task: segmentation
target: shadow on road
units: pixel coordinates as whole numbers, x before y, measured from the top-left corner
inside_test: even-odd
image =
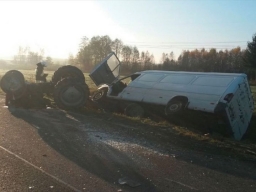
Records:
[[[75,163],[83,169],[93,174],[109,183],[109,184],[118,183],[118,179],[125,177],[132,179],[133,185],[141,184],[131,190],[136,191],[156,191],[155,186],[144,176],[140,172],[140,167],[137,167],[133,160],[126,153],[121,150],[119,150],[115,147],[111,146],[111,142],[113,143],[116,141],[110,141],[106,135],[102,135],[99,130],[95,129],[93,123],[90,123],[90,117],[83,116],[78,114],[68,112],[54,109],[31,110],[21,109],[17,109],[10,113],[16,117],[20,118],[32,125],[38,128],[38,133],[45,142],[55,150],[67,158]],[[104,122],[96,124],[100,127],[104,129]],[[123,188],[127,187],[129,190],[129,186],[123,186]]]
[[[135,125],[131,124],[130,127],[134,126],[133,131],[129,128],[114,126],[113,121],[117,124],[119,123],[126,124],[123,119],[119,119],[110,115],[99,116],[90,113],[83,115],[73,112],[62,111],[54,109],[35,111],[31,110],[16,110],[16,112],[12,112],[13,115],[24,120],[30,124],[39,127],[38,133],[47,144],[64,156],[74,162],[82,168],[99,177],[111,184],[123,176],[127,176],[139,182],[141,186],[137,188],[133,188],[133,191],[156,191],[155,187],[145,176],[140,173],[140,169],[131,157],[127,155],[128,151],[119,150],[118,147],[112,147],[117,143],[123,142],[114,137],[109,137],[109,135],[126,135],[132,138],[126,145],[134,144],[142,146],[146,148],[153,148],[158,152],[167,155],[175,154],[177,160],[189,163],[193,161],[193,164],[220,172],[244,178],[256,180],[256,174],[251,171],[256,169],[256,165],[250,162],[250,166],[239,165],[239,169],[233,169],[238,164],[232,164],[233,161],[228,157],[220,157],[216,158],[219,148],[217,147],[209,147],[207,144],[191,142],[191,140],[184,140],[184,137],[175,135],[166,128],[159,128],[144,126],[140,126],[138,130]],[[104,131],[108,133],[107,135],[102,134]],[[214,155],[210,152],[215,151]]]

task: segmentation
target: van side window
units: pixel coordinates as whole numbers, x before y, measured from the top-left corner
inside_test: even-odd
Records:
[[[211,77],[207,76],[203,76],[201,77],[200,77],[193,82],[193,85],[210,86],[225,87],[229,85],[234,78],[232,77],[221,77],[217,76]]]
[[[160,81],[164,83],[181,84],[188,84],[197,76],[191,75],[169,75],[167,76],[163,79]]]
[[[142,78],[141,76],[139,80],[142,81],[152,82],[156,82],[160,80],[163,76],[163,74],[146,74],[142,76]]]

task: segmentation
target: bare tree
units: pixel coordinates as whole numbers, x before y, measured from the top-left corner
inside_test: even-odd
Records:
[[[113,42],[111,48],[112,46],[112,52],[113,50],[118,57],[119,57],[121,53],[123,46],[124,46],[122,41],[118,39],[115,39]]]

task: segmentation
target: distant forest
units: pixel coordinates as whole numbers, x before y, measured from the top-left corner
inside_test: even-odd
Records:
[[[175,61],[173,52],[162,54],[162,63],[155,63],[154,55],[148,52],[140,52],[136,46],[132,47],[123,44],[121,40],[117,39],[112,41],[109,36],[97,36],[90,39],[84,37],[80,45],[80,50],[76,56],[70,56],[69,61],[70,64],[78,66],[85,71],[89,71],[93,68],[95,64],[99,63],[106,55],[112,51],[118,56],[122,63],[121,69],[123,74],[129,74],[143,70],[157,70],[180,71],[189,71],[212,72],[247,73],[249,79],[255,81],[256,77],[256,33],[252,38],[252,42],[248,42],[247,47],[244,51],[239,46],[230,50],[224,50],[218,51],[215,47],[208,50],[204,49],[196,49],[191,51],[185,50]]]
[[[55,61],[50,57],[44,57],[44,50],[41,50],[40,53],[30,51],[29,48],[24,48],[20,47],[18,53],[8,65],[5,60],[0,60],[0,66],[8,67],[10,65],[29,69],[36,66],[34,65],[41,60],[46,60],[48,64],[47,70],[56,70],[60,65],[70,64],[78,67],[85,72],[90,72],[92,68],[106,57],[113,50],[122,62],[121,73],[125,75],[144,70],[158,70],[181,71],[219,72],[240,73],[246,73],[249,80],[254,81],[256,80],[256,33],[252,37],[252,41],[247,43],[247,48],[243,51],[239,46],[230,50],[223,50],[217,51],[217,48],[206,49],[184,50],[179,57],[175,60],[173,52],[167,53],[162,53],[161,62],[156,64],[153,53],[149,53],[148,51],[144,51],[140,52],[136,46],[133,47],[126,45],[119,39],[112,40],[109,36],[95,36],[90,39],[86,37],[83,37],[79,46],[79,52],[75,56],[71,54],[67,60]]]

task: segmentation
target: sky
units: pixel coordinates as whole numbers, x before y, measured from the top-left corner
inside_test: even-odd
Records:
[[[160,62],[162,53],[167,53],[174,52],[175,58],[179,56],[183,50],[191,50],[205,48],[231,49],[239,46],[245,50],[248,41],[252,41],[252,37],[256,32],[256,0],[149,0],[145,1],[141,0],[123,0],[115,1],[113,0],[83,1],[4,1],[0,0],[0,59],[13,57],[18,51],[19,47],[29,47],[30,51],[37,52],[44,49],[44,56],[67,59],[70,54],[76,55],[78,51],[80,42],[84,36],[88,37],[108,35],[113,40],[116,38],[121,39],[125,45],[133,46],[137,46],[140,52],[144,51],[148,51],[155,56],[156,63]]]

